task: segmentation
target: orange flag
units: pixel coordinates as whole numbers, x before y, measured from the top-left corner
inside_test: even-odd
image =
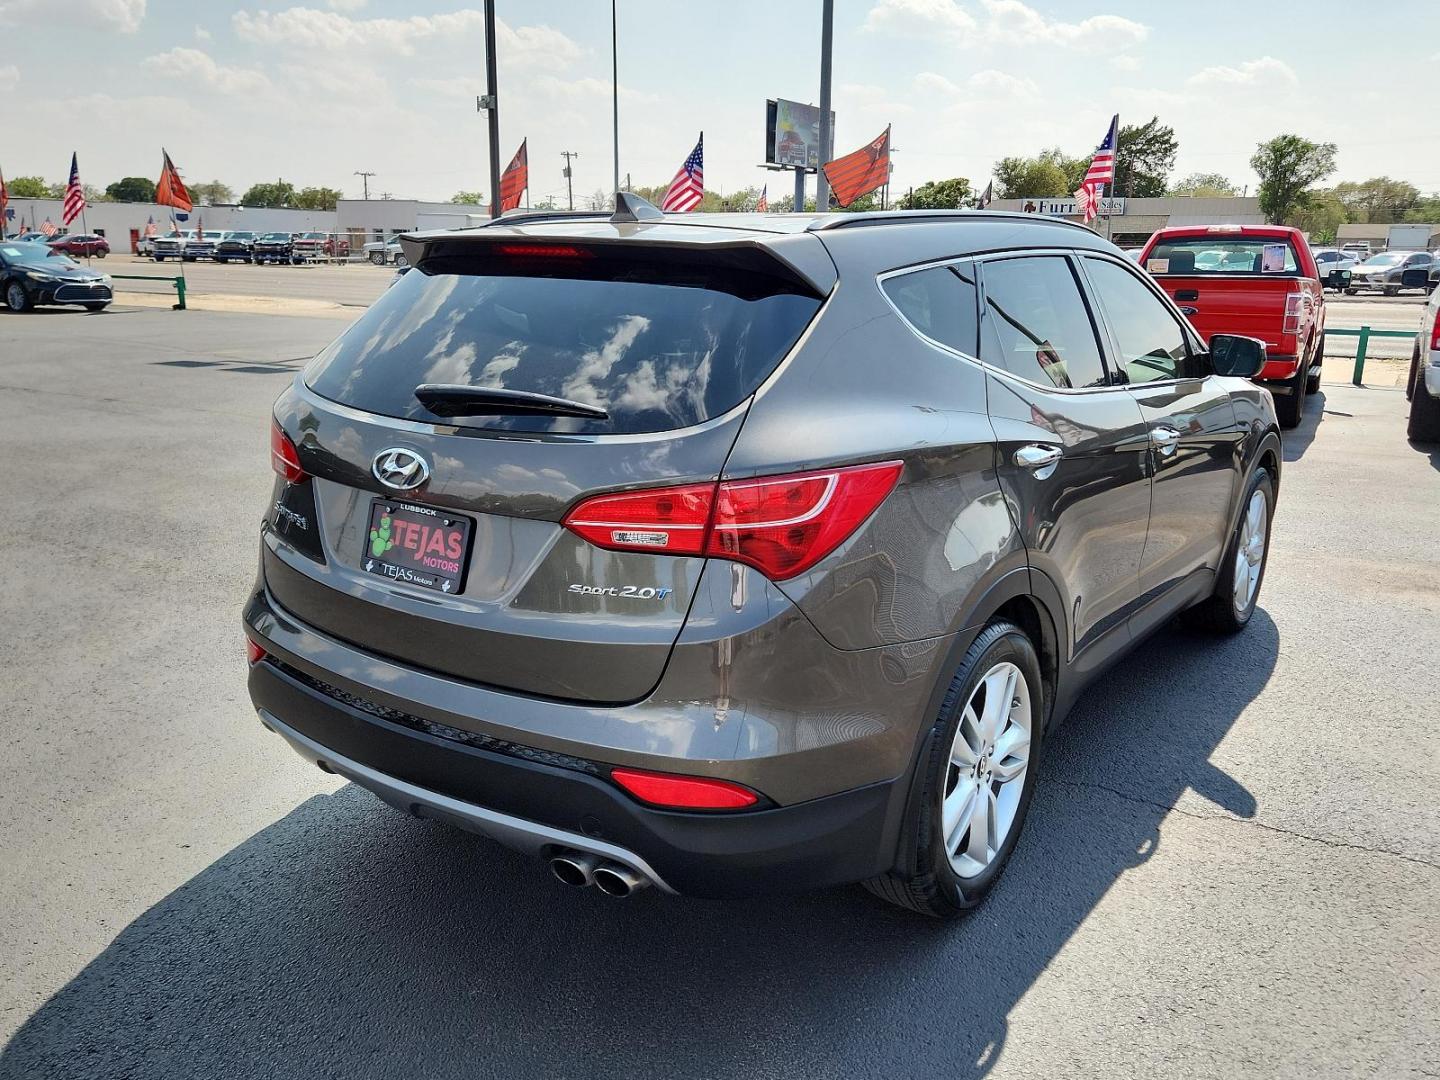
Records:
[[[502,174],[500,182],[500,207],[502,213],[518,207],[523,193],[528,186],[528,163],[527,140],[522,140],[522,144]]]
[[[847,206],[861,196],[878,189],[889,180],[890,127],[888,125],[882,135],[857,151],[824,164],[825,175],[840,206]]]
[[[162,148],[164,160],[161,175],[157,183],[155,199],[156,204],[171,206],[189,213],[193,208],[193,202],[183,182],[168,155]]]

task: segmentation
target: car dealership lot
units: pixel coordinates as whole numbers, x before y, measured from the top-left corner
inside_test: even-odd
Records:
[[[1270,566],[1257,617],[1241,636],[1221,642],[1167,629],[1095,686],[1049,745],[1032,816],[1004,882],[969,921],[943,927],[891,909],[856,889],[730,904],[644,894],[627,902],[562,888],[541,865],[467,835],[397,817],[368,795],[308,767],[258,725],[246,699],[239,608],[254,576],[256,528],[272,484],[266,458],[270,401],[303,360],[345,325],[334,319],[127,308],[123,292],[111,312],[0,316],[0,448],[30,479],[9,489],[6,597],[0,616],[6,709],[0,771],[0,1039],[0,1077],[168,1076],[971,1075],[1422,1075],[1440,1056],[1433,927],[1440,916],[1440,763],[1431,657],[1440,654],[1440,592],[1433,561],[1440,520],[1440,456],[1406,444],[1401,394],[1328,381],[1287,443]],[[368,303],[390,277],[374,267],[185,266],[194,288]]]

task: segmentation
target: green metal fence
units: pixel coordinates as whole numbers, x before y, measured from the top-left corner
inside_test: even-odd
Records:
[[[1352,383],[1357,386],[1363,385],[1363,371],[1370,339],[1377,338],[1413,339],[1416,335],[1415,330],[1376,330],[1366,324],[1358,329],[1325,327],[1325,337],[1358,337]]]
[[[168,277],[153,275],[110,274],[111,279],[159,281],[169,282],[174,286],[177,296],[177,303],[172,306],[174,310],[186,310],[186,285],[184,276]]]

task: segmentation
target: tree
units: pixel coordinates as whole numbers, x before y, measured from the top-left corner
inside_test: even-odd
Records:
[[[332,211],[336,209],[336,205],[342,194],[339,190],[323,187],[306,187],[295,193],[291,198],[290,205],[298,209]]]
[[[280,179],[273,183],[257,183],[245,192],[241,200],[242,205],[249,207],[278,208],[292,206],[295,193],[293,185]]]
[[[451,197],[450,202],[455,204],[476,205],[485,205],[485,199],[483,193],[476,191],[459,190]]]
[[[1405,222],[1422,223],[1431,223],[1440,222],[1440,191],[1426,196],[1412,209],[1408,210],[1404,217]]]
[[[1158,116],[1152,116],[1151,120],[1141,125],[1122,125],[1117,136],[1113,193],[1127,197],[1158,197],[1165,195],[1168,176],[1173,167],[1178,147],[1173,128],[1159,123]]]
[[[156,188],[154,182],[145,177],[126,177],[107,186],[105,192],[111,201],[133,203],[146,203],[153,202]]]
[[[1290,215],[1285,223],[1300,229],[1315,243],[1330,243],[1335,240],[1339,225],[1346,223],[1349,218],[1346,208],[1333,189],[1320,189],[1310,193],[1305,204]]]
[[[962,206],[971,199],[972,194],[968,179],[964,178],[953,178],[939,181],[929,181],[897,200],[896,207],[903,210],[926,209],[954,209]]]
[[[1386,175],[1357,182],[1342,182],[1335,186],[1334,193],[1347,212],[1351,221],[1367,223],[1391,223],[1399,221],[1406,211],[1419,201],[1420,195],[1418,188],[1409,182],[1393,180]]]
[[[1226,177],[1217,173],[1193,173],[1174,184],[1168,194],[1176,196],[1209,197],[1228,197],[1240,195],[1241,189]]]
[[[217,180],[188,184],[187,188],[193,200],[199,203],[214,205],[229,204],[234,202],[234,194],[231,187]]]
[[[106,192],[90,184],[82,184],[82,192],[87,204],[113,201]],[[63,190],[60,197],[63,197]]]
[[[16,176],[6,183],[11,197],[18,198],[50,198],[50,185],[39,176]]]
[[[1260,208],[1269,223],[1283,223],[1309,202],[1311,186],[1334,172],[1337,147],[1332,143],[1316,143],[1297,135],[1283,134],[1259,144],[1249,163],[1261,180],[1259,191]]]
[[[998,198],[1069,197],[1079,185],[1089,165],[1090,158],[1072,158],[1057,147],[1040,152],[1035,158],[1011,157],[1002,159],[993,170]]]

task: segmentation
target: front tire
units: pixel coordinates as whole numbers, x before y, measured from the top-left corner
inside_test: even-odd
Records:
[[[1383,287],[1383,296],[1390,297],[1398,296],[1400,290],[1400,286],[1387,285]]]
[[[83,305],[85,309],[90,312],[99,312],[103,311],[109,306],[109,302],[94,302],[92,303],[87,303]]]
[[[1275,496],[1273,477],[1261,466],[1252,475],[1237,524],[1225,553],[1212,595],[1185,613],[1185,620],[1193,626],[1215,633],[1236,634],[1248,624],[1256,607],[1267,563]]]
[[[23,285],[18,282],[11,281],[5,288],[4,296],[6,305],[9,310],[16,313],[28,312],[33,306],[33,301]]]
[[[1018,839],[1033,794],[1046,715],[1044,686],[1035,646],[1018,626],[1003,620],[989,624],[970,646],[953,677],[927,743],[928,755],[918,764],[922,793],[902,833],[914,847],[901,853],[899,864],[914,871],[895,872],[864,882],[868,890],[888,902],[937,918],[954,918],[979,904],[1001,875]]]
[[[369,257],[370,261],[373,265],[382,266],[386,263],[386,254],[382,251],[380,252],[371,252]]]

